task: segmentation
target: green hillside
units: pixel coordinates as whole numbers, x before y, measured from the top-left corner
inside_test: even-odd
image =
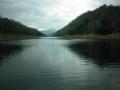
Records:
[[[28,27],[24,25],[19,22],[17,22],[13,20],[6,18],[0,17],[0,36],[3,36],[4,34],[4,38],[6,34],[7,36],[6,37],[10,35],[15,35],[12,37],[17,36],[43,36],[43,34],[39,31],[36,29]]]
[[[60,30],[56,33],[55,34],[55,35],[60,36],[64,36],[79,35],[86,35],[90,34],[101,35],[108,35],[114,33],[120,33],[120,6],[111,6],[113,5],[106,6],[108,5],[104,5],[98,8],[93,11],[89,11],[81,15],[71,22],[66,26]]]

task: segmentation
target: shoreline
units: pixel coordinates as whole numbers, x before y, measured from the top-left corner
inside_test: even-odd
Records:
[[[77,38],[84,39],[120,39],[120,33],[114,33],[107,35],[103,35],[93,34],[79,35],[68,35],[60,36],[58,37],[64,38],[73,39]]]
[[[12,34],[1,34],[0,32],[0,41],[6,41],[19,40],[30,39],[39,38],[43,36],[36,36],[32,35],[34,36],[28,35],[24,35]]]

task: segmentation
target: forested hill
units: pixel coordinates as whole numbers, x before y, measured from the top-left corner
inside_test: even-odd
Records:
[[[24,25],[19,22],[17,22],[13,20],[6,18],[0,17],[0,32],[1,36],[3,34],[8,34],[6,35],[12,34],[21,36],[19,35],[23,36],[21,35],[26,36],[43,36],[43,34],[39,31],[36,29],[28,27]]]
[[[107,35],[113,33],[120,33],[120,6],[116,6],[108,5],[110,6],[104,5],[98,8],[93,11],[89,11],[81,15],[71,22],[66,26],[57,32],[55,35],[61,36],[72,35],[85,35],[92,34]]]

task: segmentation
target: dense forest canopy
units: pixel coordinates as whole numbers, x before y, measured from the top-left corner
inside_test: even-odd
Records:
[[[110,6],[104,5],[98,8],[93,11],[89,11],[81,15],[71,22],[66,26],[57,32],[55,35],[61,36],[70,35],[79,35],[88,34],[92,34],[107,35],[112,33],[116,33],[120,32],[120,6],[116,6],[108,5]]]
[[[33,35],[37,36],[36,35],[38,36],[42,36],[43,34],[39,31],[36,29],[28,27],[24,25],[19,22],[6,18],[0,17],[0,33],[14,34],[25,35],[31,35],[29,36]]]

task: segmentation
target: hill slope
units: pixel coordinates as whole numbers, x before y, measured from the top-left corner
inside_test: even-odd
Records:
[[[66,26],[60,30],[56,33],[55,34],[55,35],[60,36],[64,36],[79,35],[97,34],[100,35],[108,35],[112,33],[117,33],[119,32],[120,34],[120,8],[119,6],[115,6],[109,5],[111,6],[104,5],[98,8],[93,11],[89,11],[76,18],[76,19],[71,22]]]
[[[9,35],[22,36],[43,36],[43,34],[39,31],[36,29],[28,27],[24,25],[19,22],[17,22],[13,20],[6,18],[0,17],[0,36],[5,35]]]

